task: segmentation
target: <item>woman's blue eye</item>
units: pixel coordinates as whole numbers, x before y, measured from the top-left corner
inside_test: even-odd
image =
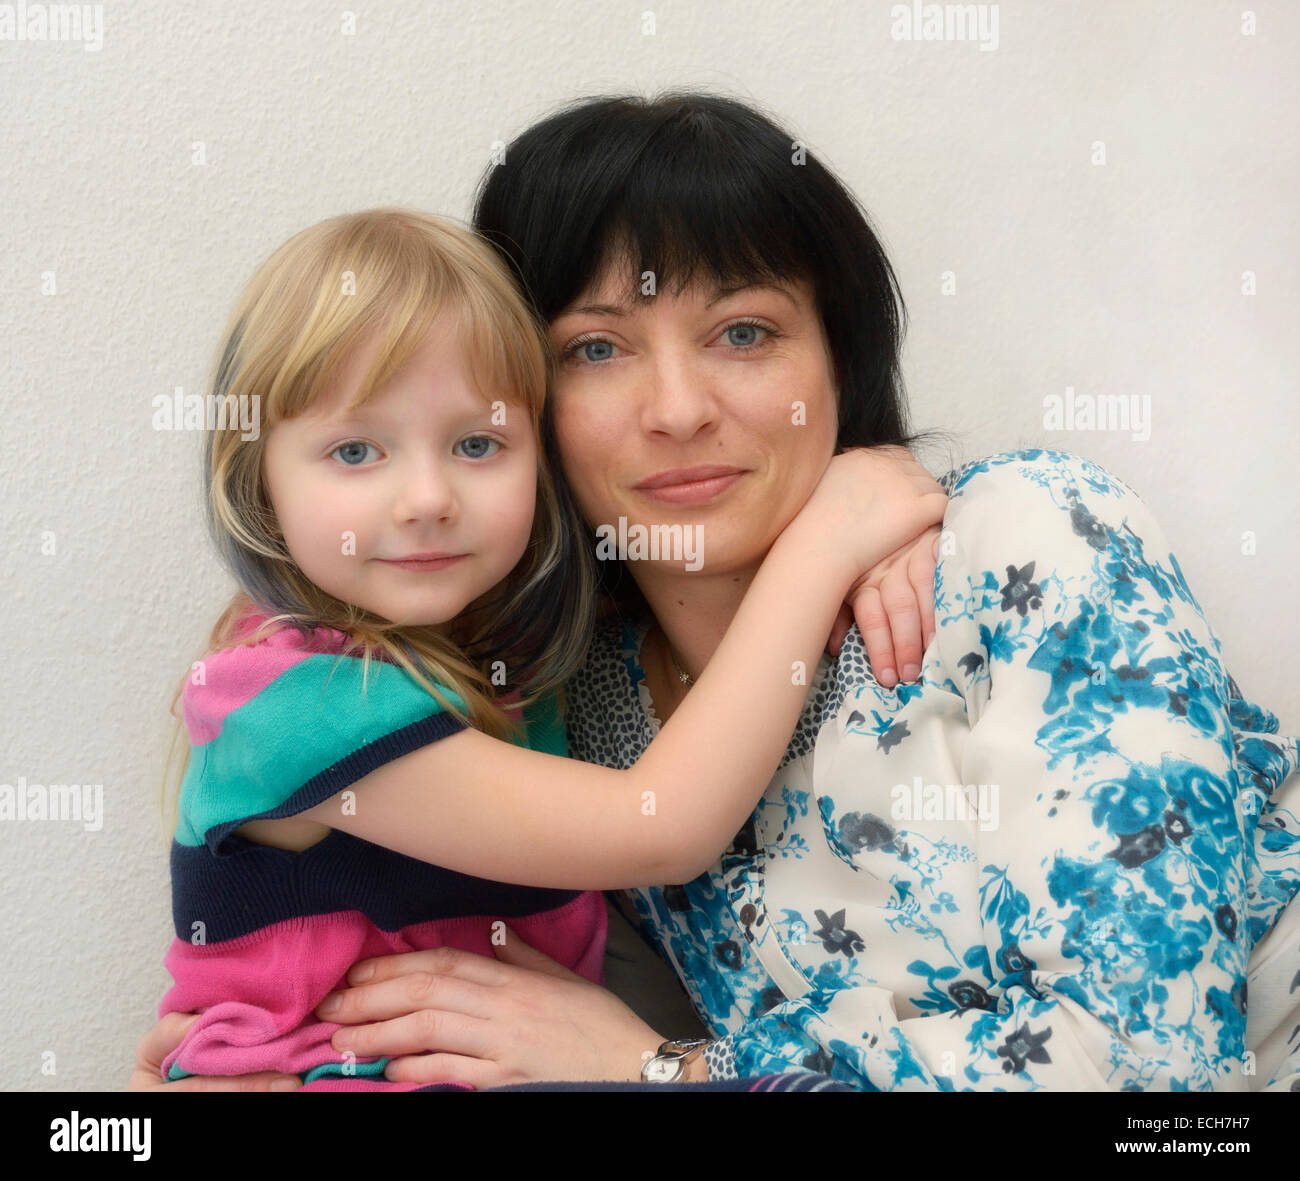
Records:
[[[611,359],[616,346],[604,339],[579,339],[564,350],[564,360],[575,360],[579,363],[597,364]],[[764,337],[770,338],[778,335],[775,331],[760,324],[741,322],[730,325],[724,332],[730,346],[749,351],[763,342]],[[732,335],[739,334],[739,339]]]
[[[611,342],[605,340],[598,339],[594,340],[581,341],[571,346],[566,353],[566,357],[571,357],[577,354],[583,354],[580,359],[589,362],[596,363],[609,359],[612,354],[613,346]],[[594,355],[587,350],[603,350]]]
[[[746,346],[754,343],[757,336],[758,326],[746,323],[731,325],[726,331],[731,338],[730,344],[740,346]],[[737,340],[733,334],[742,333],[743,339]]]
[[[368,449],[377,449],[371,444],[355,440],[344,443],[334,450],[332,454],[339,457],[344,464],[350,466],[360,466],[364,460]]]
[[[499,449],[500,445],[498,441],[485,436],[471,436],[462,441],[455,446],[467,449],[462,453],[466,458],[475,459],[480,459],[496,453],[486,448],[494,448]]]

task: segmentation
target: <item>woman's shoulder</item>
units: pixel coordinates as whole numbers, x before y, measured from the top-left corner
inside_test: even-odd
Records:
[[[954,497],[964,492],[972,482],[990,483],[980,477],[996,476],[994,483],[1009,485],[1017,481],[1044,487],[1063,481],[1084,486],[1095,492],[1113,495],[1136,495],[1135,490],[1116,474],[1097,462],[1079,454],[1048,448],[1021,448],[994,453],[960,463],[936,478],[947,494]]]

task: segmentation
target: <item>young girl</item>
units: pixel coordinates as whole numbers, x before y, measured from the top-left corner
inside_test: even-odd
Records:
[[[381,1078],[386,1060],[359,1062],[329,1045],[335,1026],[312,1012],[359,958],[449,945],[490,955],[510,924],[529,944],[599,983],[606,927],[600,889],[692,880],[745,822],[782,755],[837,609],[861,575],[942,516],[946,497],[910,458],[859,451],[836,457],[805,509],[778,539],[708,668],[639,763],[624,772],[567,760],[557,689],[580,665],[591,630],[594,596],[589,534],[546,465],[540,422],[549,364],[544,337],[491,248],[454,224],[396,209],[333,218],[292,238],[261,267],[235,310],[215,379],[215,397],[259,408],[260,431],[210,431],[205,462],[210,527],[241,587],[178,695],[192,750],[180,792],[172,861],[175,940],[166,961],[176,981],[159,1010],[202,1013],[162,1069],[165,1078],[278,1070],[299,1074],[313,1089],[409,1089]],[[695,543],[707,563],[708,536]]]

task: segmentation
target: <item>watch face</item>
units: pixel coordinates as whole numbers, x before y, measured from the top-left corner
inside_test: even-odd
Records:
[[[675,1061],[667,1061],[658,1058],[648,1061],[644,1069],[644,1078],[650,1082],[669,1082],[676,1078],[679,1070],[679,1063]]]

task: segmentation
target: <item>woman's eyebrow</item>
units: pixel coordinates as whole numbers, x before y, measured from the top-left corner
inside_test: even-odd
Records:
[[[718,289],[713,297],[705,306],[710,308],[719,302],[736,294],[748,291],[769,291],[782,295],[793,305],[797,308],[797,302],[789,290],[783,286],[773,283],[752,283]]]
[[[706,303],[706,308],[711,308],[716,304],[738,293],[749,291],[770,291],[783,296],[794,306],[798,307],[797,301],[786,287],[772,283],[751,283],[716,289],[714,296]],[[630,314],[633,306],[629,303],[617,304],[587,304],[562,311],[562,316],[591,314],[624,317]]]
[[[603,304],[588,304],[567,309],[561,312],[560,316],[595,314],[621,317],[629,314],[630,304],[609,305]]]

